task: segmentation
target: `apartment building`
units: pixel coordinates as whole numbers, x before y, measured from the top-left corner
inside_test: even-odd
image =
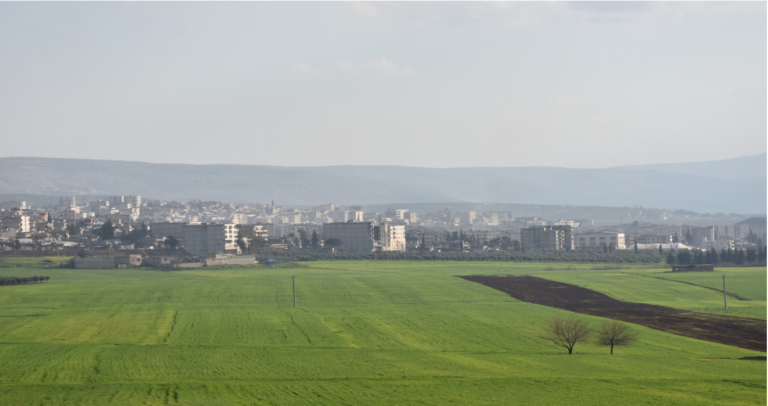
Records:
[[[552,250],[569,250],[573,249],[574,245],[572,229],[570,226],[535,226],[533,227],[525,228],[521,230],[522,250],[527,251]]]
[[[609,232],[596,232],[594,233],[575,234],[574,239],[575,247],[578,249],[626,249],[625,234],[623,233]]]

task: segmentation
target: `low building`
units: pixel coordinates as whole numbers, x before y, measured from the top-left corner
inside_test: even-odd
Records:
[[[70,262],[71,266],[77,269],[106,269],[132,267],[138,267],[142,265],[142,259],[141,255],[127,255],[129,256],[111,257],[87,257],[83,258],[79,257],[74,257]]]

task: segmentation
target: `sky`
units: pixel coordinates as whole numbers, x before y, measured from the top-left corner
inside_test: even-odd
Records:
[[[304,166],[351,165],[396,165],[428,167],[550,166],[580,168],[725,159],[766,152],[766,3],[653,2],[489,3],[5,3],[0,3],[0,157],[21,156],[104,159],[166,163]]]

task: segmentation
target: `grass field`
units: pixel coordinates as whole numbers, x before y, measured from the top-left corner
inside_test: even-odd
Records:
[[[236,269],[183,271],[39,269],[41,259],[4,261],[0,276],[48,275],[52,280],[44,284],[0,287],[0,404],[6,405],[136,405],[364,404],[479,405],[520,404],[630,405],[681,404],[765,404],[766,362],[738,359],[766,354],[675,336],[640,327],[639,343],[610,356],[605,348],[578,343],[573,356],[536,337],[546,319],[566,312],[518,301],[498,291],[453,276],[475,274],[527,274],[588,287],[621,299],[717,313],[723,297],[715,290],[660,278],[673,278],[708,287],[721,275],[672,275],[648,269],[588,270],[588,266],[553,264],[370,261],[320,262],[298,269]],[[765,318],[765,268],[728,269],[729,291],[751,300],[738,301],[744,306],[729,305],[728,314]],[[293,308],[291,276],[296,275],[299,308]],[[585,270],[545,270],[565,266],[580,267]]]

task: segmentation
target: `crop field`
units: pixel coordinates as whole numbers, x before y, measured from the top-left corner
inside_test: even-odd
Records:
[[[529,275],[585,287],[619,300],[707,312],[765,319],[766,268],[735,268],[725,270],[729,292],[743,299],[729,298],[728,312],[722,311],[722,293],[715,290],[722,273],[671,274],[649,269],[591,270],[589,265],[508,263],[373,261],[311,262],[306,269],[236,268],[166,272],[127,269],[85,270],[42,268],[52,264],[36,259],[9,259],[0,264],[0,276],[51,276],[47,283],[0,287],[0,405],[276,405],[336,404],[497,405],[501,404],[640,405],[743,405],[766,403],[765,353],[670,334],[635,325],[640,337],[635,346],[618,348],[611,357],[606,348],[579,342],[572,355],[537,337],[548,318],[569,312],[517,300],[502,292],[455,277],[459,275]],[[293,307],[291,275],[296,275],[298,307]],[[578,315],[596,325],[602,318]]]

